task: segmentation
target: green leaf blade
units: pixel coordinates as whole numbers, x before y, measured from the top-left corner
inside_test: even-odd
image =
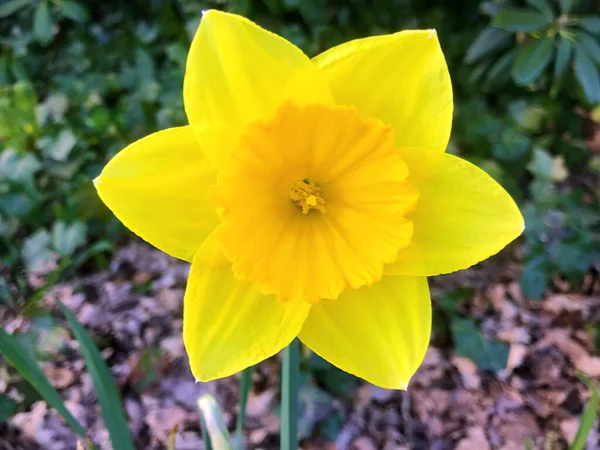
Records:
[[[4,18],[9,16],[21,9],[25,6],[31,3],[31,0],[12,0],[0,5],[0,18]]]
[[[512,32],[526,32],[542,30],[546,28],[551,24],[552,20],[550,20],[543,14],[532,9],[524,8],[511,8],[499,12],[493,17],[492,24],[494,26]]]
[[[203,436],[209,435],[211,447],[217,450],[231,450],[230,437],[229,433],[225,425],[221,409],[215,399],[209,393],[199,398],[197,402],[201,417],[201,425],[206,428],[206,433],[203,432]]]
[[[552,39],[548,38],[534,39],[524,46],[519,52],[512,66],[511,74],[515,82],[520,85],[525,86],[534,82],[543,72],[549,64],[552,58],[554,48]]]
[[[568,450],[584,450],[586,445],[587,438],[594,425],[600,403],[600,399],[596,384],[592,379],[586,379],[588,387],[591,392],[591,398],[582,415],[580,420],[580,424],[575,437]]]
[[[600,64],[600,46],[595,38],[589,35],[586,31],[575,32],[575,39],[577,44],[596,64]]]
[[[39,5],[35,12],[33,26],[34,35],[39,42],[46,45],[52,40],[54,32],[53,29],[54,25],[52,17],[50,13],[48,2],[43,0]]]
[[[487,339],[483,336],[474,322],[469,319],[453,319],[451,327],[453,340],[455,345],[455,355],[469,358],[478,366],[480,370],[490,370],[494,372],[499,372],[505,368],[508,359],[509,345],[501,341],[494,341]]]
[[[66,407],[60,395],[54,388],[38,364],[30,357],[28,353],[17,340],[17,339],[0,329],[0,352],[9,363],[31,384],[47,403],[57,411],[65,420],[68,426],[80,436],[85,439],[87,433]]]
[[[109,433],[111,442],[114,450],[134,450],[125,413],[112,376],[97,347],[76,317],[64,304],[60,303],[60,307],[75,337],[79,343],[81,351],[95,388],[106,427]]]
[[[239,410],[236,422],[236,450],[243,450],[243,428],[247,403],[249,393],[252,386],[252,377],[254,370],[254,365],[243,370],[241,374],[240,381],[239,404]]]
[[[489,27],[482,31],[469,48],[466,53],[465,60],[468,63],[473,63],[490,53],[505,47],[512,41],[512,34],[499,28]]]
[[[572,58],[573,50],[573,44],[571,40],[567,39],[560,39],[557,48],[557,53],[555,61],[554,72],[554,78],[560,78],[564,74]]]
[[[574,4],[574,0],[559,0],[560,9],[561,13],[565,14],[571,11],[572,8]]]
[[[554,20],[555,16],[554,10],[547,0],[526,0],[527,4],[531,5],[544,15],[548,20]]]
[[[0,393],[0,424],[4,423],[11,417],[16,414],[19,408],[19,403],[18,403],[10,397],[4,394]]]
[[[587,31],[591,33],[600,35],[600,16],[583,16],[578,19],[578,25],[583,28]]]
[[[585,52],[578,48],[575,53],[575,64],[574,66],[576,78],[580,85],[586,97],[591,104],[595,104],[600,102],[600,76],[596,67],[591,59]]]
[[[89,13],[87,9],[82,5],[78,2],[71,0],[62,0],[59,4],[62,14],[72,20],[79,23],[86,23],[89,19]]]

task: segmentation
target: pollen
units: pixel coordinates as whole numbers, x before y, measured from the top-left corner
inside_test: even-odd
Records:
[[[289,194],[289,198],[301,209],[303,214],[307,215],[313,208],[325,215],[327,211],[325,207],[326,202],[320,193],[321,188],[307,179],[295,181],[292,185]]]

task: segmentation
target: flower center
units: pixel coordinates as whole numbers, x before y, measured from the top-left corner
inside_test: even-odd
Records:
[[[220,170],[211,194],[221,220],[217,233],[224,253],[238,279],[256,283],[263,294],[275,294],[282,302],[299,298],[311,303],[326,299],[336,299],[343,290],[371,285],[382,277],[384,265],[396,262],[399,250],[410,243],[413,232],[412,222],[406,217],[417,205],[418,191],[407,181],[408,169],[396,150],[393,130],[376,119],[363,119],[354,108],[316,104],[301,106],[286,102],[272,119],[251,123]]]
[[[290,189],[289,197],[296,205],[302,209],[302,213],[306,215],[313,209],[314,209],[324,214],[328,213],[325,207],[325,201],[320,193],[321,188],[319,186],[307,179],[302,180],[298,180],[293,183]]]

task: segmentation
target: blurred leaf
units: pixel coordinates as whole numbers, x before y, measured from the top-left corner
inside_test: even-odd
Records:
[[[355,376],[341,370],[319,356],[312,351],[307,361],[307,366],[315,379],[330,393],[339,398],[349,398],[354,392],[359,383],[358,379]]]
[[[534,10],[526,8],[512,8],[508,9],[504,9],[493,16],[492,23],[493,26],[501,28],[507,31],[516,32],[524,32],[535,31],[544,29],[550,25],[551,21],[543,14]]]
[[[578,81],[583,90],[586,97],[591,104],[596,104],[600,102],[600,76],[597,69],[592,60],[588,57],[586,53],[579,49],[576,49],[575,56],[575,74]]]
[[[568,172],[565,166],[563,156],[552,157],[545,149],[536,148],[532,159],[527,166],[527,169],[538,178],[554,182],[560,182],[565,180],[568,176]]]
[[[591,397],[580,419],[580,423],[575,437],[568,450],[584,450],[586,446],[586,441],[595,423],[600,401],[596,383],[593,379],[585,377],[584,378],[591,393]]]
[[[42,168],[42,164],[32,153],[20,154],[13,150],[9,149],[0,152],[0,174],[3,180],[11,180],[23,185],[32,185],[34,181],[34,174]]]
[[[478,60],[492,52],[508,45],[513,38],[512,34],[499,28],[489,27],[482,31],[472,44],[467,51],[465,59],[466,63],[472,63]]]
[[[590,35],[584,31],[579,31],[575,32],[575,41],[580,47],[596,64],[600,64],[600,46],[595,38]]]
[[[559,2],[561,13],[566,13],[570,12],[572,7],[573,7],[574,1],[575,0],[559,0]]]
[[[573,44],[571,40],[563,38],[560,38],[558,43],[557,54],[555,60],[554,73],[554,77],[557,79],[561,77],[564,73],[568,66],[571,60],[573,48]]]
[[[200,397],[197,402],[200,411],[201,417],[206,427],[212,447],[219,450],[232,450],[229,433],[224,422],[221,409],[215,399],[209,393]]]
[[[553,9],[550,4],[548,0],[526,0],[527,3],[535,8],[543,14],[549,20],[553,20],[555,15]]]
[[[490,67],[486,76],[485,83],[486,87],[495,88],[500,87],[508,82],[511,77],[510,69],[517,54],[517,49],[513,49],[502,56]]]
[[[0,424],[4,423],[18,411],[19,407],[19,403],[18,403],[10,397],[4,394],[0,393]]]
[[[31,3],[32,0],[10,0],[0,6],[0,18],[4,18],[14,13],[25,6]]]
[[[71,151],[76,143],[76,138],[71,129],[67,128],[60,131],[55,141],[51,142],[47,151],[47,155],[57,161],[65,161],[68,157]]]
[[[250,12],[251,8],[251,0],[231,0],[228,2],[229,6],[228,10],[233,13],[244,16],[248,16]]]
[[[35,12],[33,27],[34,34],[39,42],[43,44],[48,44],[52,40],[54,31],[53,30],[54,24],[50,12],[48,2],[47,0],[42,0]]]
[[[112,446],[114,450],[134,450],[125,413],[112,376],[97,347],[83,327],[68,307],[59,302],[60,307],[72,331],[80,346],[80,350],[84,358],[89,373],[93,382],[106,428],[109,433]]]
[[[22,256],[26,267],[29,272],[38,273],[46,273],[52,269],[55,258],[55,254],[50,249],[51,237],[47,230],[43,229],[38,229],[37,231],[30,235],[24,240],[24,244],[22,250]]]
[[[547,110],[536,103],[530,104],[523,100],[517,100],[509,103],[508,107],[508,111],[513,121],[518,124],[519,130],[524,130],[533,133],[537,133],[541,132],[545,123],[545,120],[548,114]]]
[[[578,18],[577,24],[589,32],[593,34],[600,34],[600,16],[583,16]]]
[[[545,258],[540,256],[541,257],[532,258],[523,265],[521,273],[521,281],[520,283],[523,294],[526,298],[537,300],[542,298],[545,292],[546,288],[550,281],[552,276],[552,271]]]
[[[511,72],[514,80],[517,84],[526,86],[532,83],[539,77],[549,64],[552,58],[554,48],[552,39],[545,37],[546,38],[532,40],[521,48],[512,66]]]
[[[558,240],[551,243],[548,249],[548,253],[559,271],[563,274],[570,275],[575,275],[585,273],[592,265],[595,257],[594,252],[590,250],[594,247],[588,236],[579,236],[574,238],[566,240]]]
[[[52,243],[55,250],[62,256],[68,256],[72,255],[76,248],[82,245],[86,242],[86,234],[87,228],[85,224],[81,222],[75,222],[68,225],[62,221],[56,221],[52,229]]]
[[[505,9],[505,5],[503,4],[498,3],[494,1],[485,1],[481,3],[480,3],[479,7],[482,13],[491,16],[495,15],[499,12]]]
[[[327,392],[321,389],[314,384],[309,382],[309,377],[305,377],[301,385],[299,396],[298,406],[299,410],[298,415],[298,433],[301,438],[307,438],[311,436],[319,422],[325,419],[332,411],[332,404],[335,398]]]
[[[82,427],[65,406],[62,399],[56,390],[55,390],[42,370],[34,360],[30,357],[28,352],[24,349],[14,336],[8,334],[4,330],[0,329],[0,352],[4,357],[21,375],[43,398],[49,405],[55,409],[65,420],[68,426],[76,433],[80,436],[85,438],[86,434]]]
[[[58,5],[63,15],[69,18],[74,21],[81,23],[86,23],[89,19],[89,13],[86,7],[85,7],[78,2],[71,0],[61,0]]]
[[[509,346],[507,343],[500,341],[493,341],[486,338],[481,334],[475,322],[469,319],[454,319],[451,326],[454,345],[454,353],[458,356],[467,357],[477,364],[480,370],[489,370],[494,372],[498,372],[505,368],[508,356]]]
[[[524,158],[527,154],[531,146],[531,139],[528,135],[521,132],[513,127],[505,129],[502,133],[499,140],[492,145],[492,154],[499,160],[513,162]]]

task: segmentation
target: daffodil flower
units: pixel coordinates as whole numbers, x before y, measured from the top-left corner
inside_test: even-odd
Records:
[[[513,200],[490,176],[465,160],[445,153],[451,129],[453,102],[450,78],[435,30],[411,31],[350,41],[310,59],[291,43],[239,16],[211,10],[205,13],[191,45],[184,80],[184,105],[190,125],[161,131],[137,141],[115,155],[94,183],[102,200],[129,229],[164,252],[192,263],[184,299],[183,336],[194,377],[203,381],[228,376],[275,354],[297,337],[314,352],[344,370],[384,388],[405,388],[424,357],[430,338],[431,304],[426,277],[464,269],[498,252],[523,232],[523,219]]]

